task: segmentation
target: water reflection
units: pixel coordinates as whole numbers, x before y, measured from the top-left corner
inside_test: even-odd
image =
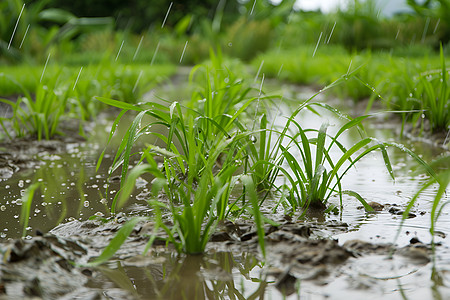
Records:
[[[213,254],[180,256],[167,253],[154,256],[150,259],[146,257],[131,260],[118,261],[108,267],[99,267],[98,269],[104,277],[113,282],[116,286],[127,290],[131,294],[144,299],[261,299],[267,296],[277,299],[284,296],[274,288],[272,283],[265,280],[262,270],[262,264],[253,255],[246,253],[239,255],[234,255],[228,252],[218,252]]]

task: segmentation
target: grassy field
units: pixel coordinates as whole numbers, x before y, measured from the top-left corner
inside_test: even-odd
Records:
[[[375,20],[360,22],[352,27],[350,42],[340,31],[335,32],[337,41],[332,38],[336,22],[320,23],[324,15],[312,15],[308,22],[280,6],[277,12],[252,18],[242,16],[226,29],[220,30],[221,11],[217,9],[214,20],[203,23],[188,36],[187,23],[178,24],[172,30],[160,28],[148,35],[108,29],[82,34],[77,40],[63,39],[59,43],[39,41],[17,54],[10,51],[12,58],[1,59],[0,84],[0,101],[11,109],[11,116],[0,116],[1,139],[11,141],[24,137],[49,140],[62,133],[59,125],[67,118],[83,121],[94,121],[100,112],[109,106],[121,109],[111,129],[110,140],[124,114],[133,113],[134,119],[123,136],[108,175],[120,174],[120,191],[112,195],[110,213],[114,216],[125,207],[138,177],[145,174],[153,177],[152,192],[147,201],[154,214],[149,216],[156,224],[148,248],[163,230],[167,241],[173,244],[178,252],[197,254],[203,252],[219,221],[246,215],[254,220],[261,249],[264,255],[264,223],[277,224],[259,210],[270,195],[288,213],[298,210],[305,212],[311,207],[322,209],[324,213],[343,209],[343,194],[355,197],[368,211],[373,210],[357,192],[346,190],[341,182],[348,170],[369,153],[380,152],[388,173],[395,179],[387,148],[398,148],[414,159],[432,178],[424,189],[433,183],[440,184],[433,209],[432,224],[437,221],[443,192],[448,185],[448,174],[424,162],[419,155],[396,143],[379,141],[364,134],[362,123],[368,116],[364,115],[352,118],[324,103],[315,102],[315,97],[321,92],[333,97],[352,98],[354,103],[368,99],[367,113],[376,100],[384,111],[393,111],[406,123],[428,133],[448,133],[450,124],[449,94],[449,70],[446,64],[446,48],[434,41],[434,35],[423,34],[423,43],[405,43],[410,38],[402,36],[402,41],[380,42],[381,32],[372,32],[379,39],[367,40],[361,34],[373,27]],[[286,122],[278,126],[272,125],[274,104],[283,102],[282,96],[264,94],[264,79],[268,77],[314,87],[321,91],[307,99],[292,99],[293,111],[286,115]],[[178,65],[193,65],[188,80],[192,93],[186,98],[172,102],[161,99],[143,99],[144,94],[176,72]],[[324,110],[345,121],[334,135],[328,132],[329,125],[326,121],[317,129],[298,122],[298,115],[306,109],[319,115]],[[133,219],[124,225],[110,245],[94,264],[104,262],[118,249],[139,219]],[[23,218],[28,220],[27,209],[37,185],[32,185],[24,195]],[[344,145],[340,140],[348,131],[360,133],[360,138],[351,145]],[[151,134],[163,144],[138,146],[140,138]],[[340,205],[331,205],[328,201],[332,195],[339,195]],[[171,215],[171,226],[167,225],[162,215]],[[362,14],[374,18],[372,11],[358,10]],[[281,186],[276,180],[281,174],[286,180]],[[423,19],[416,19],[410,24],[423,25]],[[296,42],[301,35],[304,43]],[[331,155],[332,151],[337,151],[338,157]],[[399,24],[381,23],[394,27]],[[309,26],[309,32],[300,30]],[[103,153],[97,164],[102,163]]]

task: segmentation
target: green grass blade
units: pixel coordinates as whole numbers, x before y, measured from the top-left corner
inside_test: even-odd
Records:
[[[146,173],[152,173],[152,170],[149,164],[142,164],[135,167],[129,172],[124,184],[119,192],[120,195],[117,202],[113,201],[111,206],[111,210],[112,214],[114,214],[123,207],[128,200],[135,187],[135,184],[138,177]]]
[[[106,145],[99,158],[97,162],[96,169],[96,171],[97,173],[101,164],[106,151],[106,149],[110,142],[117,128],[117,126],[122,117],[127,111],[128,110],[122,110],[116,118],[113,123]]]
[[[116,107],[122,109],[128,110],[132,110],[140,112],[144,111],[144,109],[136,105],[130,104],[129,103],[117,100],[105,98],[103,97],[97,96],[94,98],[108,105]]]
[[[323,162],[323,157],[325,149],[325,146],[326,132],[329,125],[327,121],[321,125],[321,126],[318,133],[316,148],[315,168],[316,172],[318,168]]]
[[[258,239],[260,247],[264,257],[266,254],[265,249],[264,234],[265,236],[263,220],[259,208],[259,203],[254,183],[250,175],[245,175],[241,178],[246,190],[246,192],[250,199],[252,206],[253,210],[255,225],[257,229]]]
[[[119,249],[132,232],[135,226],[139,221],[143,220],[143,218],[135,217],[126,222],[118,231],[114,237],[110,242],[107,247],[103,250],[99,257],[98,257],[93,261],[86,264],[88,266],[96,266],[104,263],[110,259]]]
[[[374,209],[369,205],[368,204],[360,194],[354,191],[349,190],[345,190],[341,192],[344,194],[346,194],[356,198],[364,207],[366,210],[367,211],[374,211]]]
[[[137,134],[140,127],[141,121],[146,112],[147,111],[141,111],[136,117],[133,121],[128,131],[129,133],[128,137],[125,142],[126,142],[126,145],[125,150],[123,156],[123,163],[121,175],[121,187],[125,181],[128,172],[128,168],[131,154],[131,150],[136,140]]]

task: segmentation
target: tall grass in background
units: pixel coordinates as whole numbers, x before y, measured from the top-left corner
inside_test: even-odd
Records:
[[[366,99],[370,99],[366,112],[369,112],[375,102],[380,102],[382,109],[386,109],[400,115],[404,123],[410,123],[412,128],[418,126],[425,129],[424,119],[429,125],[430,131],[435,133],[448,131],[449,121],[449,92],[447,87],[449,80],[443,48],[439,56],[431,54],[425,57],[408,56],[400,57],[390,53],[372,53],[367,51],[356,54],[349,54],[344,51],[331,51],[337,46],[319,46],[313,58],[314,48],[310,47],[300,47],[294,50],[271,51],[259,57],[252,62],[255,67],[262,65],[262,72],[269,76],[279,78],[301,84],[329,84],[344,74],[358,70],[353,77],[349,77],[346,83],[335,87],[329,94],[345,98],[350,97],[356,102]]]
[[[44,73],[41,67],[32,67],[28,76],[23,75],[17,72],[5,73],[0,74],[0,93],[9,98],[0,99],[0,101],[10,106],[12,113],[10,117],[0,115],[0,123],[6,135],[11,139],[15,137],[34,136],[38,139],[50,139],[54,136],[61,133],[59,129],[60,121],[65,118],[73,118],[80,121],[93,120],[105,106],[93,98],[96,96],[113,97],[126,102],[135,103],[142,98],[144,93],[149,90],[158,82],[162,81],[175,71],[175,66],[144,66],[113,64],[106,60],[100,65],[75,68],[71,67],[62,67],[48,66]],[[11,67],[4,70],[9,72]],[[26,80],[22,81],[25,76]]]
[[[449,86],[450,81],[449,76],[450,71],[446,67],[445,59],[442,46],[441,44],[440,51],[440,61],[441,65],[440,69],[428,71],[420,74],[416,81],[416,86],[414,90],[415,99],[418,99],[426,119],[430,122],[431,132],[450,131],[450,90]]]

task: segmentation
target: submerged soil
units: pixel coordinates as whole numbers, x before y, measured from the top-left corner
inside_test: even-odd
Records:
[[[104,280],[106,272],[117,272],[117,268],[83,266],[92,258],[99,255],[127,218],[120,217],[105,223],[99,220],[93,221],[74,221],[59,225],[49,233],[28,239],[19,239],[0,244],[0,249],[3,254],[1,266],[0,291],[0,299],[33,299],[37,297],[45,299],[136,299],[149,297],[148,291],[144,294],[139,292],[144,286],[137,286],[130,290],[114,281],[114,277]],[[377,255],[394,260],[402,259],[416,267],[430,262],[431,248],[417,240],[412,239],[410,244],[401,248],[397,248],[391,244],[376,244],[353,239],[340,246],[336,240],[322,237],[337,232],[346,232],[350,226],[344,223],[319,223],[299,221],[286,221],[278,226],[266,226],[266,242],[267,265],[259,271],[266,281],[270,281],[281,293],[287,296],[296,292],[296,280],[313,282],[317,286],[325,286],[350,259],[358,259],[365,256]],[[166,275],[153,278],[155,285],[152,295],[162,299],[179,299],[183,298],[198,299],[204,298],[195,289],[186,284],[175,291],[157,288],[173,276],[172,270],[163,270],[169,258],[174,255],[172,247],[166,247],[165,242],[158,242],[143,256],[143,251],[149,239],[153,223],[144,221],[137,224],[129,238],[116,254],[110,265],[114,265],[114,261],[120,262],[123,267],[133,267]],[[248,222],[224,222],[212,237],[205,254],[200,256],[175,255],[183,262],[192,260],[197,261],[197,272],[191,272],[185,276],[194,276],[198,282],[212,280],[225,283],[233,280],[233,273],[223,265],[217,264],[212,268],[201,268],[202,262],[219,253],[230,254],[235,257],[245,254],[262,260],[255,229]]]

